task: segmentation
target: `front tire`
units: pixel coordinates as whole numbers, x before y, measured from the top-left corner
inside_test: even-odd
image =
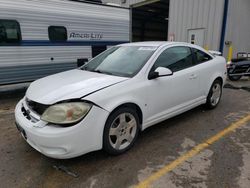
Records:
[[[215,80],[212,85],[210,89],[209,93],[207,97],[206,107],[209,109],[213,109],[217,107],[221,99],[222,91],[222,84],[220,80]]]
[[[138,115],[135,110],[127,107],[122,107],[112,113],[109,117],[105,125],[103,139],[103,149],[108,153],[114,155],[118,155],[123,153],[130,149],[134,144],[138,136],[139,130],[139,119]]]

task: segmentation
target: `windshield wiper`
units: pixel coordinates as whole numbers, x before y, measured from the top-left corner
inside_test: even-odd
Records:
[[[88,71],[87,67],[85,66],[81,67],[80,66],[80,70],[84,70]]]
[[[104,74],[113,75],[113,73],[103,71],[99,70],[91,70],[86,67],[82,67],[79,69],[91,72],[94,72]]]
[[[103,74],[114,75],[112,73],[99,70],[91,70],[91,72],[94,72]]]

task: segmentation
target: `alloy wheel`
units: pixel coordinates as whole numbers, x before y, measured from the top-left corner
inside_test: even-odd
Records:
[[[215,106],[219,103],[221,95],[221,85],[219,83],[215,83],[212,88],[212,95],[210,99],[212,105]]]
[[[132,143],[136,136],[137,128],[138,128],[136,119],[135,118],[132,114],[128,113],[122,113],[117,117],[115,119],[110,126],[109,135],[109,141],[111,146],[116,150],[122,150],[126,148]]]

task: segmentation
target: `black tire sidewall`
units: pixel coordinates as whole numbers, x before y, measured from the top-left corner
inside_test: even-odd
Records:
[[[123,153],[130,149],[134,144],[138,136],[139,130],[140,128],[139,123],[139,119],[138,114],[137,114],[135,109],[127,107],[122,107],[120,108],[119,108],[110,114],[105,124],[103,135],[103,149],[108,153],[112,155],[118,155]],[[122,150],[117,150],[112,147],[109,141],[109,134],[110,128],[114,120],[122,113],[129,113],[133,115],[137,123],[137,128],[136,133],[134,139],[128,147],[127,147]]]
[[[209,91],[209,93],[207,97],[206,103],[206,107],[209,109],[213,109],[217,107],[221,100],[222,92],[222,84],[220,80],[215,80],[212,85]],[[220,98],[217,104],[216,105],[212,105],[211,100],[211,99],[213,92],[212,90],[214,85],[218,83],[218,85],[219,83],[221,87],[220,87],[221,89]]]

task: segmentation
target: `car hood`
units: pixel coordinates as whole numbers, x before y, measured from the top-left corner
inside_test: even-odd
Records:
[[[43,104],[49,105],[61,101],[71,99],[78,99],[95,92],[123,81],[127,80],[129,78],[108,75],[92,72],[85,71],[77,69],[73,69],[75,70],[68,71],[50,76],[43,78],[33,82],[28,89],[26,93],[26,97],[30,100]]]

